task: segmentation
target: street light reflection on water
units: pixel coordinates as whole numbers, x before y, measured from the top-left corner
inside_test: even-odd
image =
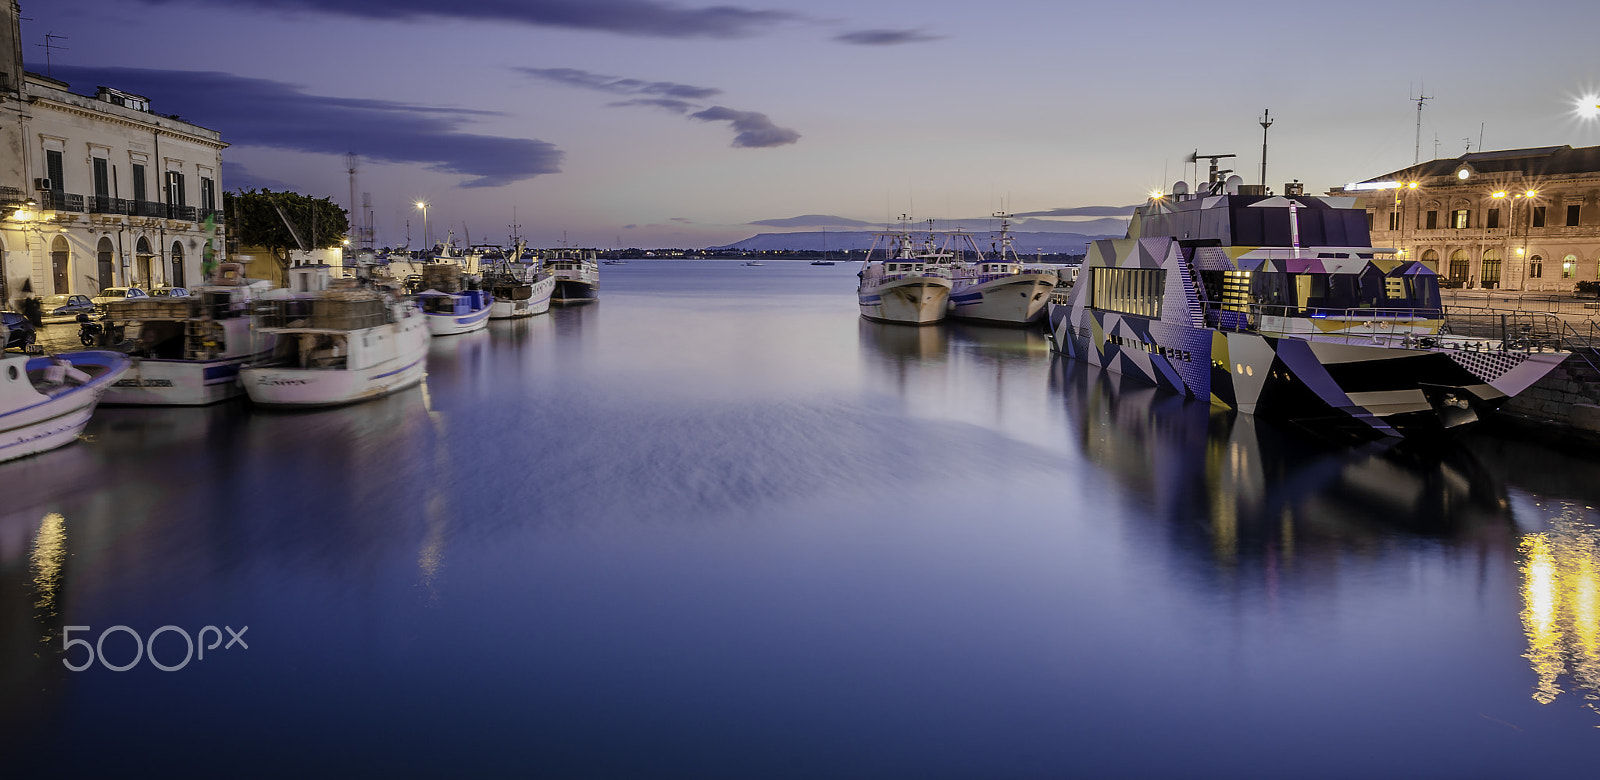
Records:
[[[606,272],[603,301],[432,343],[425,387],[357,406],[314,413],[263,413],[244,407],[100,410],[84,443],[0,467],[9,492],[0,530],[0,776],[106,774],[180,735],[193,765],[246,766],[259,776],[314,772],[579,776],[816,777],[833,775],[1199,777],[1526,775],[1592,757],[1597,718],[1594,516],[1575,507],[1600,505],[1600,471],[1592,457],[1484,432],[1443,451],[1337,446],[1055,358],[1041,333],[959,325],[902,329],[857,318],[852,267],[639,260]],[[59,627],[121,625],[149,636],[160,626],[249,625],[250,649],[176,671],[64,671]]]

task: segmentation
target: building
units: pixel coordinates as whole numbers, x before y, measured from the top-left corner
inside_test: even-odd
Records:
[[[42,296],[58,293],[93,294],[106,287],[198,284],[207,254],[222,252],[224,234],[220,209],[222,141],[218,132],[153,112],[150,98],[100,86],[93,97],[72,93],[67,83],[23,70],[18,2],[14,0],[0,2],[0,137],[0,301],[10,308],[28,294]]]
[[[1572,292],[1577,282],[1600,280],[1600,147],[1546,147],[1470,153],[1454,159],[1439,159],[1398,170],[1329,193],[1356,196],[1368,211],[1373,245],[1401,249],[1406,257],[1424,260],[1452,287],[1561,292]]]

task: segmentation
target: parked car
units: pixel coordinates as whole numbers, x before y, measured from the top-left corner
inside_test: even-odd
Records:
[[[109,287],[101,290],[100,294],[91,299],[97,311],[103,311],[106,304],[113,301],[135,298],[145,298],[149,297],[145,291],[137,287]]]
[[[88,296],[80,295],[57,294],[45,297],[41,302],[42,316],[74,316],[80,313],[92,312],[95,306]]]
[[[188,298],[190,294],[187,288],[174,286],[160,285],[152,288],[149,293],[150,297],[161,298]]]
[[[37,331],[23,314],[9,311],[0,312],[0,319],[4,324],[7,330],[5,349],[16,348],[26,350],[37,341]]]

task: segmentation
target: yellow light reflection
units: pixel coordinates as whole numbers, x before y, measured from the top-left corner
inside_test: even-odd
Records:
[[[1533,698],[1543,704],[1550,704],[1563,694],[1562,676],[1590,709],[1600,712],[1600,632],[1600,529],[1569,515],[1555,521],[1548,532],[1526,536],[1519,545],[1525,560],[1522,568],[1524,608],[1521,616],[1528,641],[1527,658],[1537,677]]]
[[[65,518],[60,514],[51,512],[44,517],[36,537],[31,556],[34,587],[39,598],[34,607],[46,614],[53,614],[66,554]]]

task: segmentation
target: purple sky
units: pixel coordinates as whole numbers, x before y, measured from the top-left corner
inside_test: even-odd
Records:
[[[379,243],[421,242],[421,214],[411,203],[427,199],[432,233],[470,230],[473,242],[504,242],[514,215],[533,244],[705,247],[775,230],[856,227],[906,212],[918,220],[979,218],[999,209],[1063,219],[1097,217],[1184,177],[1187,152],[1239,154],[1234,166],[1250,183],[1260,179],[1261,109],[1272,109],[1268,184],[1299,178],[1316,192],[1409,165],[1414,151],[1417,89],[1435,97],[1423,113],[1422,158],[1454,157],[1481,139],[1485,148],[1600,144],[1600,125],[1574,120],[1573,101],[1600,86],[1600,67],[1587,26],[1560,22],[1592,17],[1588,3],[1553,2],[1519,16],[1516,4],[1465,2],[1446,9],[1362,0],[1318,5],[1224,1],[1111,3],[774,0],[707,5],[653,0],[72,0],[22,0],[28,69],[45,72],[44,34],[60,35],[49,69],[84,94],[103,84],[149,96],[155,109],[221,131],[228,142],[224,187],[274,186],[350,201],[344,153],[361,154],[358,192],[371,192]]]

